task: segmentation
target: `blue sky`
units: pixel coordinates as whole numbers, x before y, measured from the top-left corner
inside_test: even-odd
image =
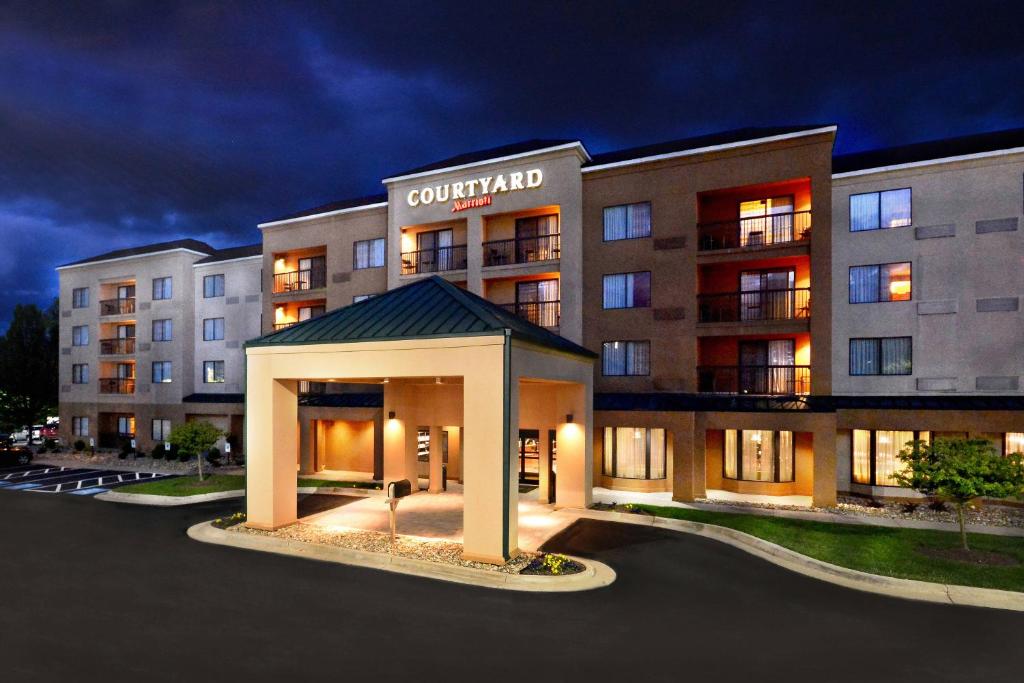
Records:
[[[961,3],[663,3],[435,3],[374,1],[349,3],[77,3],[11,2],[0,9],[0,330],[19,301],[45,304],[56,295],[55,265],[116,248],[187,236],[223,246],[259,241],[258,222],[323,202],[382,191],[379,180],[392,172],[459,153],[531,138],[580,138],[595,152],[753,125],[836,123],[841,127],[836,151],[843,152],[1024,125],[1024,52],[1012,3],[974,3],[968,14]]]

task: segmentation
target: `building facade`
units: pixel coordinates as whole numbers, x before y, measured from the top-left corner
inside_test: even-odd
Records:
[[[1024,286],[1020,224],[1024,216],[1024,132],[1019,130],[833,158],[834,125],[733,131],[593,156],[578,140],[537,140],[458,156],[384,178],[384,194],[338,202],[262,223],[262,246],[241,256],[211,249],[95,259],[61,268],[62,334],[62,427],[71,439],[75,416],[89,417],[90,436],[116,414],[151,420],[162,410],[174,420],[210,414],[240,435],[245,340],[282,331],[325,314],[435,276],[594,353],[592,412],[586,464],[591,485],[614,489],[671,493],[674,499],[767,495],[831,506],[840,494],[912,496],[892,484],[899,448],[910,439],[956,434],[984,435],[1006,453],[1024,448],[1020,299]],[[73,328],[89,325],[107,341],[120,336],[119,319],[72,305],[83,286],[110,300],[125,283],[147,287],[176,258],[193,291],[174,302],[191,345],[172,340],[171,385],[111,396],[98,390],[120,380],[119,359],[73,344]],[[384,476],[387,380],[332,381],[311,377],[298,383],[296,466],[302,471],[349,470]],[[521,408],[512,469],[521,482],[538,486],[541,500],[556,499],[559,430],[544,412]],[[430,452],[439,451],[449,479],[463,480],[462,427],[448,420],[404,426],[420,477],[430,476]],[[72,384],[73,365],[104,364],[83,386]],[[152,301],[130,321],[147,330],[162,302]],[[423,334],[417,310],[393,313]],[[207,282],[222,274],[222,294],[207,298]],[[132,362],[151,364],[154,342]]]

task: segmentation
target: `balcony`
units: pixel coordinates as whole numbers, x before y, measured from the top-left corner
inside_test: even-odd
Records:
[[[452,271],[465,269],[467,265],[467,246],[463,244],[446,247],[440,247],[402,253],[402,274],[406,275]]]
[[[122,355],[135,353],[135,337],[122,338],[100,339],[100,355]]]
[[[532,302],[523,302],[507,304],[498,304],[504,309],[536,325],[554,331],[558,330],[560,322],[560,300]]]
[[[101,378],[99,381],[99,389],[101,394],[134,394],[135,390],[135,378]]]
[[[709,251],[729,249],[754,249],[809,240],[811,232],[811,211],[800,211],[789,213],[783,213],[698,225],[698,251]]]
[[[702,294],[698,296],[699,312],[699,323],[758,322],[806,319],[810,318],[810,288],[794,288],[788,289],[764,290],[715,294]]]
[[[129,298],[122,298],[103,300],[99,302],[101,316],[105,316],[129,314],[133,314],[136,310],[135,305],[136,300],[133,296]]]
[[[274,273],[273,288],[274,294],[302,291],[324,288],[326,284],[326,268],[315,268],[279,273]]]
[[[491,266],[521,264],[559,259],[560,253],[560,234],[552,234],[533,237],[527,237],[483,242],[483,266]]]
[[[288,321],[290,322],[274,323],[273,325],[273,329],[275,332],[281,330],[286,329],[296,324],[298,321]]]
[[[704,393],[777,395],[790,395],[807,394],[810,390],[810,366],[788,365],[771,365],[767,366],[701,366],[697,368],[698,378],[698,391]]]

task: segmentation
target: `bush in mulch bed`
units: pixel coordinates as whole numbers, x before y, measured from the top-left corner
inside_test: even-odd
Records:
[[[246,513],[242,512],[237,512],[226,518],[218,518],[212,521],[212,525],[219,529],[226,529],[232,526],[234,526],[245,521],[246,517]]]
[[[585,570],[583,565],[564,555],[551,553],[547,553],[534,559],[519,572],[523,575],[535,575],[558,576],[576,574]]]

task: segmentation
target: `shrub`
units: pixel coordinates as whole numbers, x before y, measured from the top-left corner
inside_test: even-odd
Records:
[[[945,502],[940,500],[936,500],[929,503],[928,508],[933,511],[940,512],[948,512],[949,509]]]
[[[165,450],[163,444],[159,444],[153,448],[151,452],[151,457],[155,460],[164,458]]]
[[[178,453],[178,458],[179,462],[184,463],[189,462],[193,456],[183,451]],[[173,454],[172,457],[173,459]]]
[[[216,467],[220,466],[220,462],[222,458],[221,452],[218,448],[214,446],[209,449],[206,454],[206,460],[214,466]]]
[[[51,438],[46,438],[44,441],[42,446],[43,452],[49,451],[56,452],[59,450],[58,445],[55,439]]]
[[[903,513],[908,514],[913,514],[919,507],[918,503],[912,502],[906,502],[901,505],[901,509]]]
[[[133,450],[130,439],[123,439],[120,444],[119,454],[119,458],[124,459],[129,455],[135,451]]]
[[[85,450],[86,444],[83,440],[79,439],[74,442],[73,447],[76,452],[81,452]]]

